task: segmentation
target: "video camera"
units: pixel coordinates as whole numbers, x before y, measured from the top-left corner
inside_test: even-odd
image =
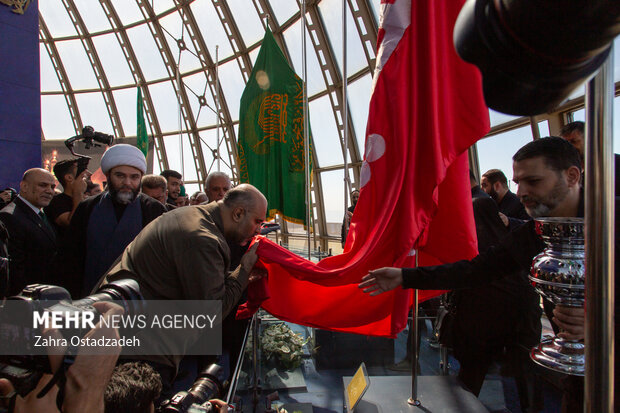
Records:
[[[66,140],[65,143],[66,146],[74,156],[90,159],[89,157],[75,153],[74,149],[74,145],[76,141],[82,141],[85,145],[85,149],[89,149],[93,146],[99,147],[102,146],[94,142],[97,142],[110,146],[112,145],[114,138],[112,135],[107,134],[100,132],[95,131],[93,127],[89,126],[85,126],[82,130],[82,133]],[[79,164],[78,169],[79,171]]]
[[[226,378],[224,370],[220,365],[213,363],[205,368],[198,376],[191,388],[187,391],[181,391],[168,400],[164,401],[158,409],[158,413],[204,413],[213,412],[213,406],[207,401],[216,398],[221,398],[224,388],[224,383]]]
[[[101,287],[95,294],[73,302],[67,290],[61,287],[50,285],[35,284],[27,286],[19,295],[7,298],[6,302],[0,308],[0,340],[5,343],[22,342],[32,343],[37,334],[41,335],[39,329],[32,328],[32,318],[25,319],[34,312],[50,312],[58,323],[64,325],[63,318],[75,320],[75,329],[71,330],[65,329],[61,330],[64,336],[74,335],[82,337],[91,329],[79,327],[86,323],[79,322],[86,317],[97,320],[100,314],[91,304],[102,301],[112,301],[123,306],[126,314],[138,314],[144,311],[144,302],[138,283],[131,279],[125,279],[112,282]],[[48,355],[0,355],[0,378],[6,378],[11,382],[17,393],[23,397],[35,388],[42,375],[46,373],[52,373]],[[73,360],[73,348],[69,348],[63,363],[70,365]],[[7,311],[8,304],[18,304],[19,311],[16,315],[15,307],[11,307],[12,311]]]

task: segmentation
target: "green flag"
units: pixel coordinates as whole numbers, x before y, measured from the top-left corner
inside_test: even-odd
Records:
[[[146,129],[146,125],[144,117],[144,106],[141,91],[141,89],[138,85],[137,100],[137,140],[136,145],[143,153],[145,157],[147,157],[148,149],[148,138]]]
[[[240,173],[240,181],[254,185],[265,195],[268,201],[268,219],[273,218],[276,213],[281,214],[285,220],[306,225],[305,184],[303,94],[302,80],[296,75],[278,46],[271,32],[267,30],[250,78],[241,97],[238,148],[238,162]]]

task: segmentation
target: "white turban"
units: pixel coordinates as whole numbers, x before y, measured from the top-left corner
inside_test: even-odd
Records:
[[[121,165],[134,167],[139,170],[144,174],[146,171],[146,160],[141,150],[134,146],[126,144],[117,144],[110,147],[103,155],[101,159],[101,168],[103,173],[106,174],[111,169]]]

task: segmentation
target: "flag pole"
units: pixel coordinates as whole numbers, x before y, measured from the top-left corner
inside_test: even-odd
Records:
[[[184,170],[184,160],[183,141],[182,137],[183,135],[182,122],[181,91],[182,85],[181,80],[179,63],[180,63],[180,54],[179,56],[179,61],[176,66],[177,95],[178,103],[179,103],[178,108],[179,109],[178,114],[179,139],[180,156],[181,166],[181,175],[185,177]]]
[[[351,191],[351,187],[348,164],[348,137],[347,118],[348,114],[347,83],[347,31],[346,4],[346,0],[342,0],[342,32],[343,42],[342,46],[343,54],[343,72],[342,77],[343,81],[342,88],[343,97],[342,108],[342,113],[344,148],[344,224],[345,228],[344,232],[345,236],[345,242],[349,227],[349,220],[347,219],[348,205],[349,200],[348,196]]]
[[[413,299],[412,324],[412,340],[411,344],[412,364],[412,395],[407,401],[408,405],[420,406],[422,402],[418,399],[417,384],[417,366],[419,357],[418,350],[418,289],[415,289]],[[415,267],[419,266],[418,257],[418,248],[415,251]]]
[[[217,166],[217,171],[220,172],[220,118],[219,109],[220,99],[219,76],[219,60],[218,53],[219,45],[216,45],[216,56],[215,71],[216,103],[216,140],[217,144],[216,148]]]
[[[306,214],[307,237],[308,247],[308,259],[311,260],[311,236],[310,231],[311,225],[310,221],[311,211],[310,169],[309,142],[308,102],[307,91],[307,70],[306,47],[306,0],[302,0],[302,28],[301,32],[302,38],[302,59],[303,97],[304,134],[305,173],[306,189],[306,205],[307,209]]]

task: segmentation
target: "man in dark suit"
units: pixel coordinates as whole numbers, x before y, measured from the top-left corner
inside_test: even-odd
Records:
[[[483,174],[481,180],[481,186],[484,191],[491,196],[498,206],[500,212],[506,216],[510,220],[509,224],[504,221],[505,225],[509,225],[511,230],[526,221],[531,219],[520,200],[518,196],[510,191],[505,173],[498,169],[491,169]]]
[[[9,233],[8,250],[10,258],[9,271],[10,280],[9,295],[14,295],[20,292],[26,285],[34,283],[48,282],[49,269],[57,251],[56,235],[42,209],[48,205],[54,196],[54,190],[56,183],[53,175],[44,169],[34,168],[25,172],[21,182],[19,195],[15,200],[0,211],[0,219],[5,225]]]

